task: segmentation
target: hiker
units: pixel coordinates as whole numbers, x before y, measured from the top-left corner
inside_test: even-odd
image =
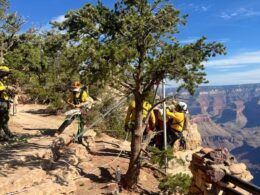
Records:
[[[135,119],[135,105],[136,105],[134,100],[132,100],[129,105],[128,107],[127,114],[125,120],[125,131],[131,131],[134,129],[135,125],[134,121]],[[153,110],[152,110],[150,114],[149,121],[148,119],[148,123],[146,126],[144,131],[144,135],[148,135],[146,134],[149,133],[149,131],[153,131],[155,127],[155,118]],[[152,107],[152,105],[146,101],[144,101],[143,104],[143,121],[144,123],[147,117],[148,113],[148,112]]]
[[[163,110],[159,105],[155,107],[154,110],[155,120],[156,118],[155,128],[157,132],[162,131],[163,131],[163,125],[164,127],[163,120]],[[163,132],[161,132],[157,134],[154,138],[155,146],[161,150],[163,150],[164,142]]]
[[[2,81],[7,79],[9,74],[11,74],[11,73],[10,69],[6,66],[0,66],[0,133],[2,133],[2,129],[3,130],[5,134],[3,138],[4,141],[8,141],[15,137],[14,136],[11,132],[8,126],[9,116],[9,112],[10,104],[12,101],[12,95],[8,91],[6,87]]]
[[[74,109],[71,115],[68,115],[65,120],[58,129],[56,133],[61,134],[65,129],[67,127],[72,123],[74,119],[78,118],[79,120],[79,128],[77,134],[77,135],[83,131],[84,125],[84,120],[82,114],[83,114],[90,109],[93,102],[93,100],[88,94],[82,87],[80,83],[81,82],[75,81],[77,82],[73,82],[70,87],[70,93],[66,102],[72,109]],[[77,142],[81,143],[82,137],[82,136],[78,138]]]
[[[184,138],[182,133],[185,128],[186,123],[185,120],[186,116],[185,116],[188,112],[187,108],[187,104],[184,102],[178,102],[176,106],[174,104],[166,108],[166,115],[168,119],[167,126],[167,141],[169,146],[173,147],[174,143],[179,139],[180,139],[180,146],[184,149],[186,149],[186,142]]]

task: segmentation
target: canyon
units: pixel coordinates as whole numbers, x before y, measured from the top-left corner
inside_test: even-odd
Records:
[[[178,94],[179,100],[188,103],[189,113],[192,122],[197,124],[200,133],[202,137],[203,146],[218,148],[228,148],[231,152],[234,155],[241,161],[245,162],[254,176],[253,183],[260,185],[260,141],[260,84],[246,84],[244,85],[220,86],[206,86],[198,88],[194,96],[189,95],[187,92],[183,91],[177,93],[175,88],[167,88],[166,92],[168,96]]]

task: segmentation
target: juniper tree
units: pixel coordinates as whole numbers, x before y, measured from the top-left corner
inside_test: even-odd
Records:
[[[214,42],[208,43],[205,37],[200,38],[196,42],[184,45],[180,44],[175,35],[179,33],[178,28],[181,25],[185,25],[187,16],[181,14],[173,5],[162,0],[156,0],[152,1],[144,0],[119,0],[115,3],[113,8],[107,8],[100,2],[95,5],[87,4],[78,10],[68,12],[65,17],[66,19],[62,24],[55,23],[59,28],[66,31],[72,41],[80,48],[85,48],[85,60],[88,61],[88,77],[95,81],[103,82],[122,91],[127,94],[133,94],[136,103],[135,112],[135,126],[132,132],[130,163],[124,181],[126,188],[133,188],[137,183],[141,165],[140,159],[142,138],[144,129],[142,110],[143,102],[157,83],[167,76],[169,79],[181,82],[180,87],[186,88],[192,95],[199,84],[207,82],[203,64],[204,62],[218,54],[223,54],[225,49],[222,44]]]

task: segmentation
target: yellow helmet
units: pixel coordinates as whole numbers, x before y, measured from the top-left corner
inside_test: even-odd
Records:
[[[0,91],[2,91],[6,90],[6,87],[2,84],[4,83],[0,82]]]
[[[6,66],[0,66],[0,71],[9,73],[11,70]]]

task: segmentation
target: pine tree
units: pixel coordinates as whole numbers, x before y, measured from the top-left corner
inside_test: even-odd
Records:
[[[133,94],[136,105],[136,109],[135,128],[132,133],[131,148],[131,155],[129,167],[125,177],[125,187],[129,188],[133,188],[137,183],[141,165],[140,161],[142,137],[144,129],[142,110],[143,102],[157,83],[166,77],[173,80],[182,82],[180,87],[186,88],[192,95],[197,86],[202,83],[206,83],[205,74],[203,63],[215,55],[224,53],[225,49],[222,44],[214,42],[208,44],[205,37],[200,38],[194,43],[183,45],[179,43],[175,36],[178,32],[178,27],[185,24],[187,15],[181,16],[179,11],[171,4],[161,0],[147,1],[149,0],[118,0],[112,9],[105,7],[100,1],[95,5],[87,4],[77,11],[70,11],[65,15],[66,20],[60,24],[56,23],[53,25],[66,32],[70,39],[85,58],[87,64],[88,78],[92,80],[107,84],[127,94]]]

